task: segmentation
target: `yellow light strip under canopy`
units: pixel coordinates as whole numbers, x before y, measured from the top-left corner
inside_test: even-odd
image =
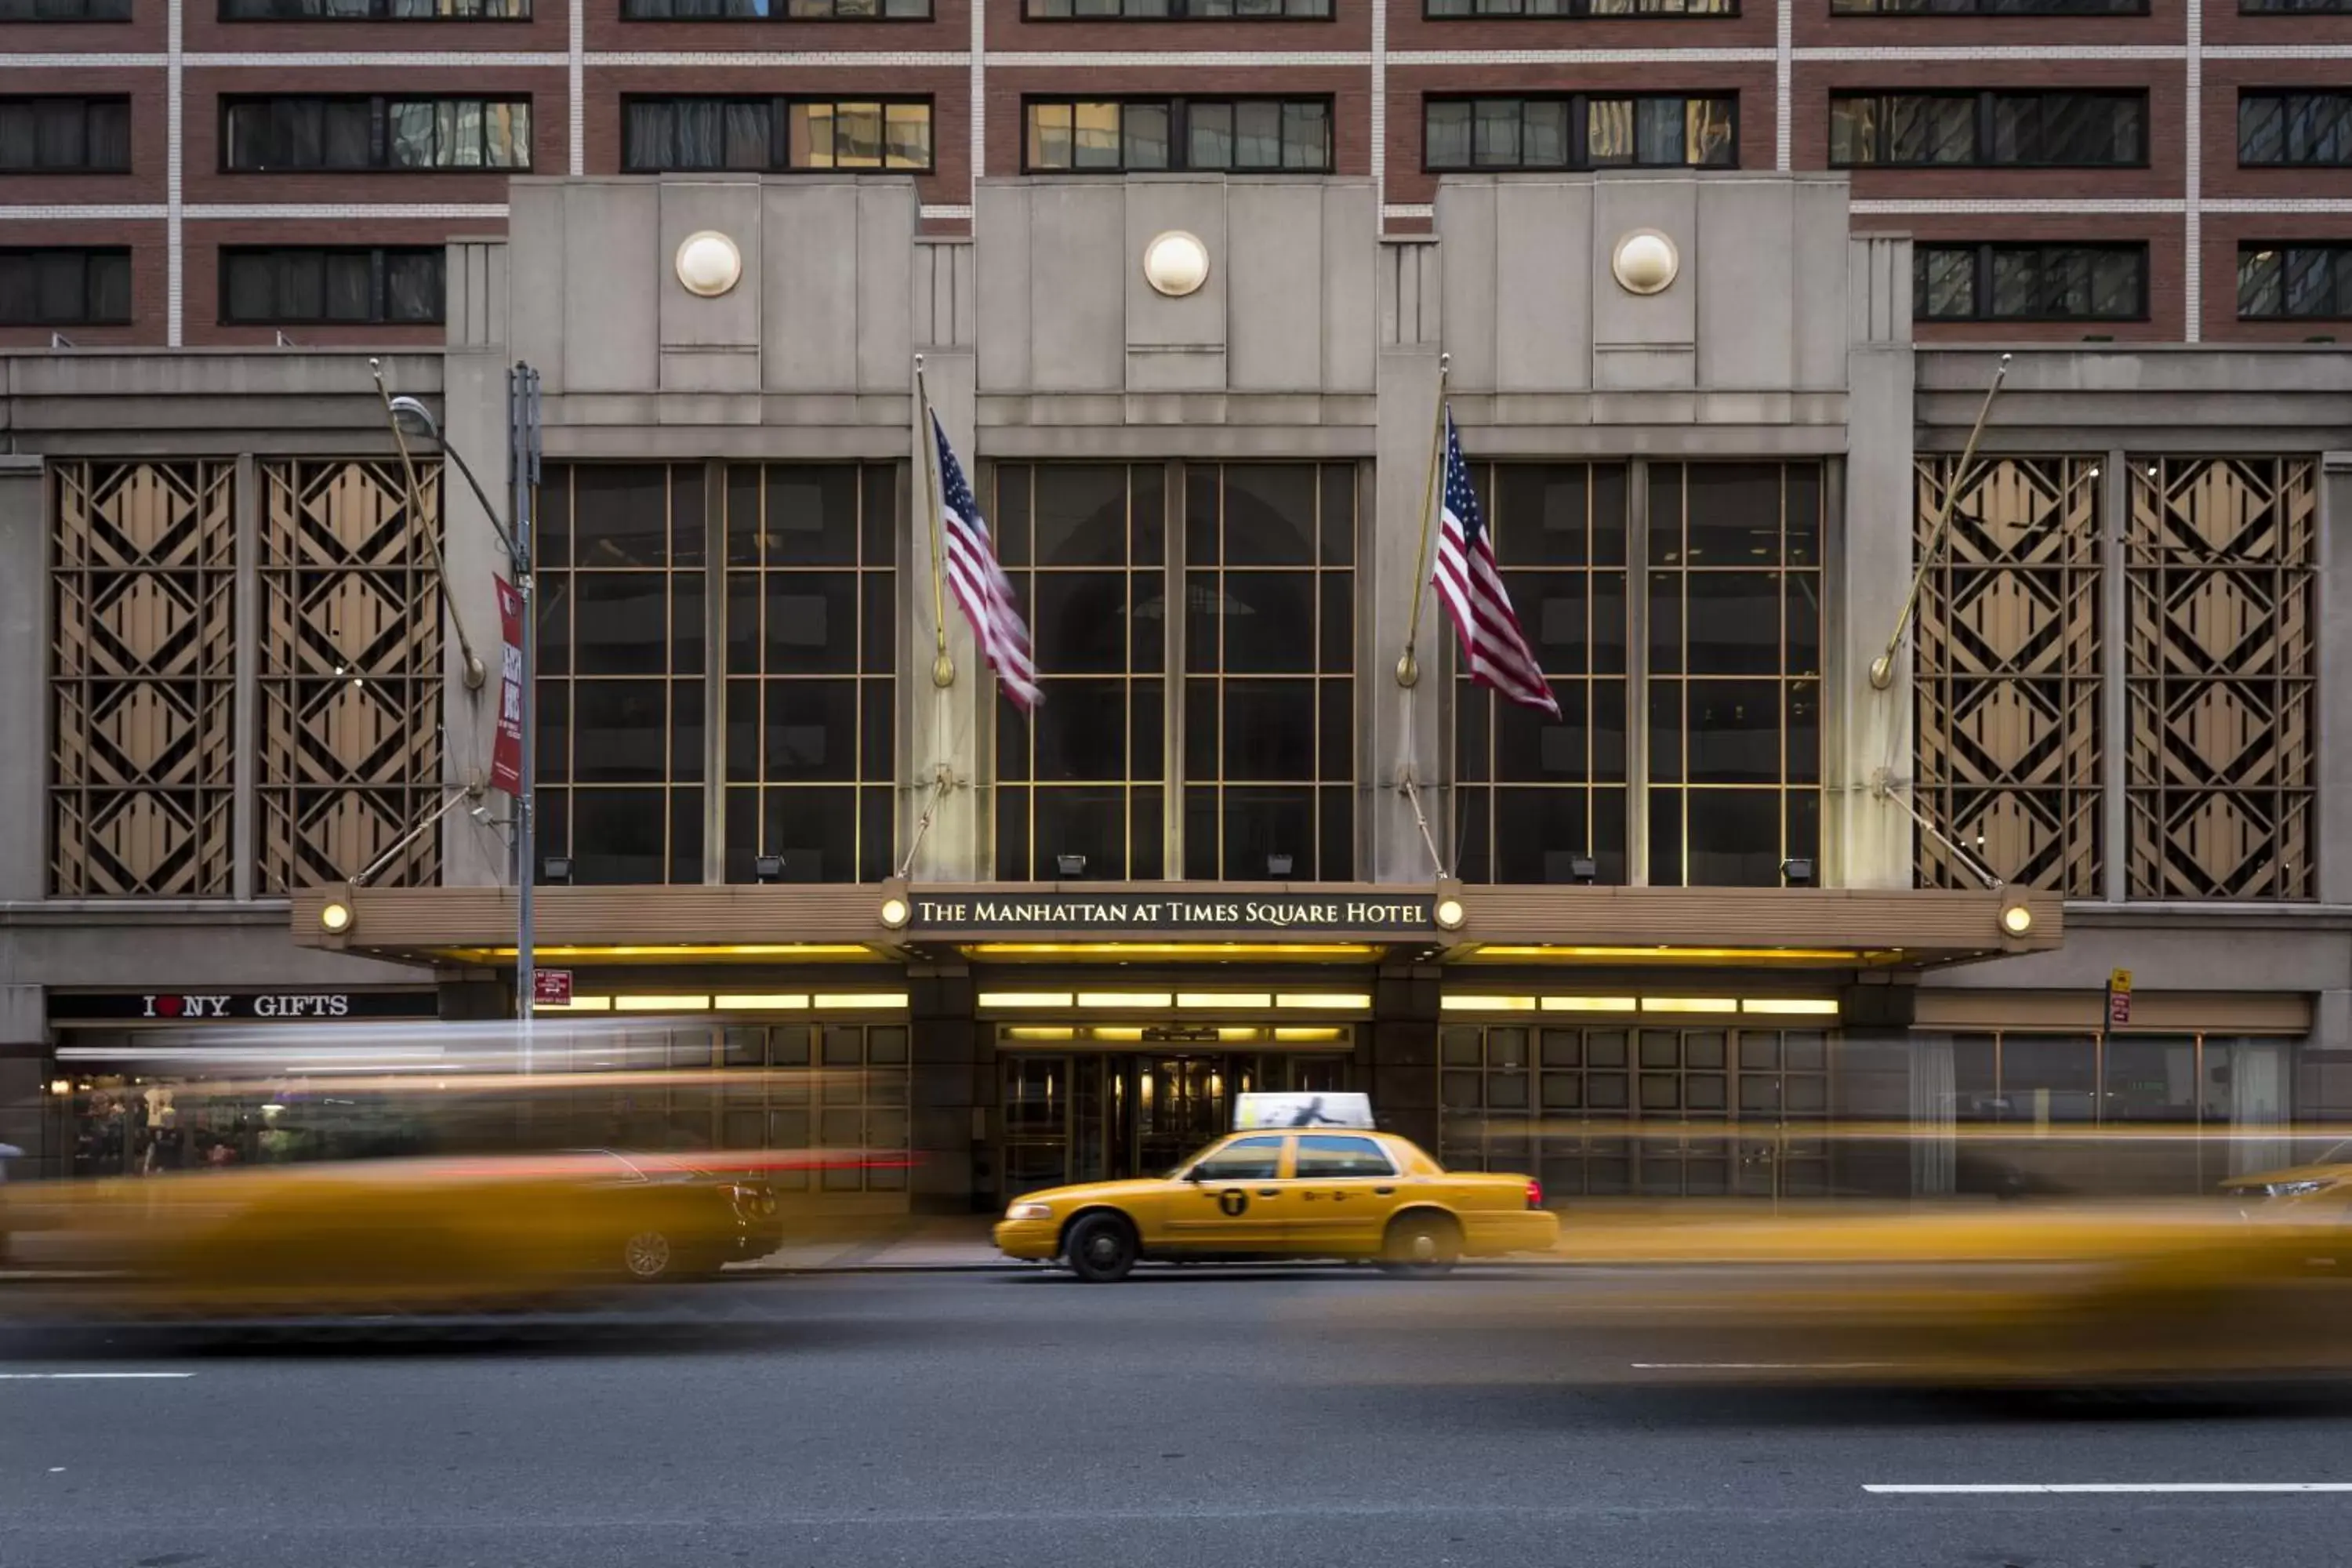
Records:
[[[1469,956],[1480,961],[1603,961],[1607,962],[1861,963],[1872,957],[1860,950],[1766,947],[1759,948],[1707,946],[1499,945],[1484,946]]]
[[[1076,997],[1076,1005],[1081,1009],[1102,1010],[1166,1009],[1172,1005],[1172,994],[1166,992],[1079,992]]]
[[[1370,1009],[1373,1001],[1369,994],[1339,993],[1312,993],[1288,994],[1276,994],[1276,1004],[1278,1008],[1295,1010],[1363,1011]]]
[[[872,961],[878,957],[868,947],[852,943],[705,943],[699,944],[535,945],[535,959],[661,959],[753,957]],[[460,949],[468,955],[511,960],[518,954],[515,946]]]
[[[1073,994],[1066,992],[982,992],[977,995],[977,1005],[988,1009],[1043,1009],[1069,1008],[1073,1004]]]
[[[1441,997],[1442,1011],[1479,1012],[1531,1012],[1537,1010],[1537,998],[1530,995],[1451,994]]]
[[[1265,992],[1235,993],[1179,993],[1176,999],[1178,1007],[1184,1009],[1244,1009],[1262,1010],[1273,1006],[1273,994]]]
[[[813,1008],[819,1010],[865,1010],[906,1008],[909,1004],[908,993],[901,992],[875,992],[871,993],[842,993],[815,994],[812,999]]]
[[[1741,1009],[1743,1013],[1751,1015],[1838,1016],[1841,1005],[1834,999],[1814,998],[1748,998],[1742,1001]]]
[[[1542,1010],[1549,1012],[1632,1013],[1637,1010],[1637,998],[1628,995],[1609,996],[1601,995],[1545,995],[1540,1000]]]
[[[624,1012],[678,1012],[709,1010],[712,1002],[709,994],[641,994],[613,997],[614,1009]]]
[[[734,994],[717,995],[715,1002],[717,1009],[730,1011],[801,1011],[809,1008],[809,996],[804,994]]]
[[[583,996],[575,994],[569,1003],[539,1003],[534,1005],[533,1014],[560,1013],[607,1013],[613,1009],[613,999],[608,996]]]
[[[1825,998],[1755,998],[1553,994],[1541,995],[1458,994],[1441,997],[1441,1010],[1450,1013],[1521,1013],[1531,1012],[1626,1015],[1638,1013],[1671,1014],[1836,1016],[1841,1009],[1837,1000]]]
[[[1731,1014],[1739,1011],[1738,999],[1716,997],[1643,996],[1641,1000],[1641,1010],[1645,1013],[1674,1014]]]

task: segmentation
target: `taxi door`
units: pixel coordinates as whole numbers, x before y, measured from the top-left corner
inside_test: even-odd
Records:
[[[1299,1134],[1295,1150],[1290,1243],[1293,1251],[1321,1256],[1370,1256],[1381,1247],[1388,1220],[1403,1199],[1401,1175],[1388,1151],[1375,1139],[1358,1134]]]
[[[1286,1183],[1282,1179],[1286,1138],[1278,1133],[1237,1138],[1200,1158],[1176,1184],[1177,1190],[1167,1198],[1163,1248],[1198,1253],[1276,1253],[1285,1246]]]

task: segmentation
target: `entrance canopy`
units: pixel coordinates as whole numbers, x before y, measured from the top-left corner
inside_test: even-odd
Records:
[[[1913,969],[2058,948],[2063,937],[2063,904],[2055,894],[1999,890],[1229,884],[786,885],[539,888],[535,909],[537,957],[542,963],[846,964],[896,962],[1417,964],[1637,965]],[[370,889],[332,886],[303,889],[293,898],[292,935],[298,944],[416,962],[500,967],[515,958],[516,899],[511,888]]]

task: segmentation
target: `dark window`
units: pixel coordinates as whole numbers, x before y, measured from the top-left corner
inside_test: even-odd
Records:
[[[0,249],[0,326],[49,326],[128,323],[131,319],[131,252],[126,248],[55,248]]]
[[[2147,247],[2143,243],[2103,244],[1921,244],[1915,247],[1915,319],[1957,321],[2140,321],[2147,317]]]
[[[2239,148],[2242,166],[2309,165],[2343,166],[2352,163],[2352,91],[2242,91],[2239,99]]]
[[[1183,746],[1185,875],[1191,879],[1350,880],[1354,876],[1355,671],[1354,559],[1358,499],[1355,469],[1346,464],[1191,463],[1183,468]]]
[[[1343,1177],[1385,1177],[1396,1174],[1392,1162],[1375,1141],[1367,1138],[1324,1135],[1300,1136],[1295,1158],[1295,1173],[1300,1177],[1339,1178]]]
[[[2352,12],[2352,0],[2241,0],[2241,12],[2250,14],[2322,14]]]
[[[1024,16],[1029,19],[1264,20],[1327,19],[1331,16],[1331,0],[1025,0]]]
[[[720,630],[724,673],[725,868],[730,882],[753,881],[759,855],[781,857],[784,881],[879,881],[892,871],[896,721],[898,466],[735,463],[726,467],[723,500],[726,580]]]
[[[1624,166],[1737,166],[1736,96],[1649,95],[1627,97],[1574,96],[1434,98],[1424,100],[1424,167],[1431,171],[1514,169],[1583,169]]]
[[[995,703],[998,779],[994,805],[997,874],[1008,879],[1057,879],[1059,857],[1082,856],[1088,879],[1153,879],[1163,876],[1168,767],[1166,758],[1168,592],[1165,523],[1167,472],[1161,465],[1003,463],[993,467],[987,521],[1032,635],[1045,701],[1027,715],[1008,702]]]
[[[776,97],[739,98],[708,97],[632,98],[624,101],[624,168],[631,172],[707,171],[923,171],[932,167],[932,105],[929,100],[825,100]]]
[[[1024,101],[1024,168],[1031,172],[1117,172],[1173,169],[1323,173],[1331,171],[1331,108],[1328,99],[1174,99],[1083,100],[1031,99]]]
[[[2147,0],[1831,0],[1831,10],[1834,15],[2080,16],[2146,15],[2149,10]]]
[[[219,14],[222,20],[528,20],[530,16],[532,0],[221,0]]]
[[[1831,97],[1830,166],[2002,166],[2027,167],[2133,166],[2145,163],[2147,100],[2145,92],[1988,91],[1950,93],[1839,93]]]
[[[2238,260],[2238,314],[2242,320],[2352,320],[2352,243],[2305,243],[2241,244]]]
[[[234,172],[375,170],[529,170],[532,161],[530,99],[280,96],[227,100],[223,103],[222,167]]]
[[[0,174],[128,172],[131,168],[130,107],[128,97],[0,97]]]
[[[1282,1140],[1278,1137],[1244,1138],[1213,1152],[1196,1163],[1192,1173],[1196,1178],[1210,1181],[1271,1180],[1277,1174]]]
[[[1615,885],[1627,881],[1627,552],[1628,473],[1623,464],[1512,463],[1473,465],[1473,479],[1507,593],[1563,716],[1559,722],[1475,686],[1456,659],[1455,761],[1460,875],[1466,882],[1566,883],[1576,880],[1578,859],[1591,858],[1595,881]]]
[[[1601,18],[1704,16],[1734,16],[1739,14],[1738,0],[1425,0],[1425,16],[1433,19],[1507,17],[1513,18]]]
[[[445,251],[441,247],[354,247],[225,248],[221,253],[221,320],[229,324],[427,324],[445,320]]]
[[[838,20],[927,19],[932,15],[931,0],[623,0],[624,19],[709,21],[743,20]]]
[[[130,21],[132,14],[132,0],[0,0],[0,22],[21,21],[61,22],[98,22]]]

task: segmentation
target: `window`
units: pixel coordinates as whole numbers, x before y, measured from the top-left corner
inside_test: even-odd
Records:
[[[931,0],[624,0],[623,17],[631,20],[832,20],[928,19],[932,14]]]
[[[1648,571],[1648,868],[1651,886],[1779,886],[1783,859],[1818,855],[1821,790],[1822,472],[1817,464],[1654,463],[1649,466]]]
[[[530,103],[527,98],[492,100],[426,97],[303,97],[233,100],[223,102],[222,167],[232,172],[526,170],[531,166]]]
[[[1502,17],[1558,19],[1699,16],[1737,16],[1739,13],[1738,0],[1425,0],[1424,15],[1432,19]]]
[[[1172,169],[1326,173],[1331,169],[1331,108],[1328,99],[1195,99],[1041,100],[1024,101],[1024,169],[1030,172],[1117,172]]]
[[[751,882],[758,855],[782,856],[783,880],[799,882],[881,881],[892,868],[897,602],[898,468],[894,464],[739,464],[725,468],[724,758],[726,879]]]
[[[219,15],[222,20],[528,20],[532,14],[532,0],[221,0]]]
[[[1832,167],[1941,165],[2023,167],[2137,166],[2145,163],[2147,100],[2145,92],[1987,91],[1968,93],[1840,93],[1831,99],[1830,163]]]
[[[2238,260],[2238,314],[2241,320],[2352,320],[2352,243],[2245,244],[2241,245]]]
[[[2099,16],[2147,15],[2149,7],[2147,0],[1831,0],[1831,11],[1835,15]]]
[[[1392,1162],[1375,1141],[1367,1138],[1322,1135],[1300,1136],[1295,1158],[1295,1174],[1300,1177],[1339,1178],[1354,1177],[1391,1177],[1396,1173]]]
[[[1915,247],[1915,319],[1927,321],[2140,321],[2147,318],[2146,244],[2060,244],[1920,245]]]
[[[782,1161],[763,1178],[781,1191],[901,1191],[907,1188],[910,1086],[909,1030],[902,1024],[782,1023],[720,1027],[720,1057],[727,1068],[723,1100],[698,1084],[683,1083],[668,1089],[670,1125],[685,1132],[684,1146],[793,1151],[860,1149],[869,1157],[856,1161],[828,1160],[814,1173]],[[645,1121],[623,1127],[633,1148],[679,1146],[653,1118],[660,1112],[664,1089],[631,1088],[626,1103]],[[710,1059],[705,1046],[695,1063]]]
[[[0,22],[21,21],[59,22],[106,22],[131,20],[133,0],[0,0]]]
[[[549,464],[538,497],[535,555],[538,589],[538,825],[541,855],[571,858],[575,884],[701,883],[705,879],[707,571],[706,466],[693,465]]]
[[[1562,712],[1561,722],[1498,698],[1456,668],[1454,746],[1461,878],[1469,882],[1567,883],[1575,879],[1575,860],[1590,857],[1597,882],[1620,885],[1627,880],[1627,469],[1622,464],[1475,464],[1473,474],[1507,589]]]
[[[1190,1173],[1196,1179],[1210,1181],[1272,1180],[1276,1176],[1283,1139],[1276,1137],[1243,1138],[1198,1161]]]
[[[2242,91],[2239,98],[2239,142],[2241,164],[2245,166],[2352,165],[2352,91]]]
[[[1354,560],[1357,522],[1356,474],[1349,464],[1191,464],[1184,468],[1183,716],[1185,875],[1193,879],[1350,880],[1354,875]]]
[[[1586,1195],[1827,1195],[1828,1149],[1817,1132],[1829,1113],[1828,1037],[1817,1032],[1715,1028],[1664,1029],[1604,1024],[1595,1028],[1445,1026],[1439,1036],[1439,1157],[1448,1169],[1522,1172],[1538,1174],[1549,1199]]]
[[[127,173],[131,169],[130,104],[128,97],[0,97],[0,174]]]
[[[225,249],[221,252],[222,321],[231,324],[316,324],[322,323],[429,324],[445,320],[445,251],[441,247],[359,247]]]
[[[1027,19],[1279,20],[1284,19],[1328,19],[1331,15],[1331,0],[1025,0],[1024,14]]]
[[[2352,0],[2241,0],[2240,10],[2247,14],[2340,14],[2352,10]]]
[[[1737,166],[1736,100],[1735,95],[1610,97],[1577,95],[1542,98],[1498,97],[1424,99],[1424,167],[1431,171],[1507,169],[1584,169],[1620,166]]]
[[[637,173],[680,171],[924,171],[932,167],[932,106],[929,100],[824,100],[782,98],[677,97],[624,100],[624,168]]]
[[[129,323],[131,316],[131,251],[127,248],[0,248],[0,326],[56,326]]]
[[[1056,879],[1058,857],[1082,855],[1088,879],[1158,879],[1164,871],[1168,627],[1165,468],[1160,465],[1004,464],[994,467],[989,519],[1002,562],[1030,626],[1045,701],[1026,716],[1010,703],[996,703],[995,869],[1003,880]]]

